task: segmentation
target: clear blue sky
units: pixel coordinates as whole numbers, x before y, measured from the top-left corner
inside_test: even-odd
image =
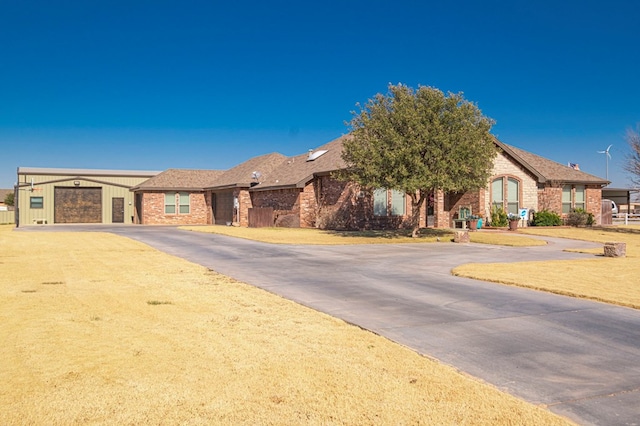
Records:
[[[18,166],[158,170],[173,168],[227,169],[253,156],[275,151],[288,155],[300,154],[343,134],[356,104],[387,90],[388,83],[434,86],[444,91],[461,92],[497,122],[492,131],[504,142],[563,163],[579,163],[582,170],[605,178],[605,156],[596,152],[612,144],[609,177],[615,187],[628,185],[628,176],[619,169],[627,149],[624,133],[640,121],[640,2],[630,0],[502,1],[380,1],[376,0],[270,1],[112,1],[0,0],[0,187],[12,187]]]

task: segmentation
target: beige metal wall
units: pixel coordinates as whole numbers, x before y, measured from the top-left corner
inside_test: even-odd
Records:
[[[124,223],[131,224],[134,213],[134,194],[128,189],[145,181],[151,176],[134,177],[120,176],[89,176],[85,177],[56,175],[19,174],[19,180],[20,188],[17,203],[19,210],[19,226],[25,226],[43,222],[54,224],[54,187],[102,187],[102,223],[112,223],[112,197],[124,197]],[[43,209],[30,209],[30,197],[38,197],[43,196]],[[33,188],[31,184],[33,178]],[[124,185],[124,187],[115,185]]]

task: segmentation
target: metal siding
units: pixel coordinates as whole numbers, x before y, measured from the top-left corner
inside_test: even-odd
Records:
[[[125,212],[124,223],[132,224],[134,194],[128,189],[145,181],[150,177],[93,176],[89,180],[76,176],[19,174],[19,184],[30,184],[32,177],[36,190],[32,192],[29,186],[20,188],[18,200],[18,205],[20,213],[20,226],[33,224],[35,219],[44,219],[49,224],[54,223],[54,186],[61,187],[65,186],[74,187],[74,180],[80,181],[79,187],[103,187],[102,210],[102,217],[103,223],[111,223],[112,213],[111,198],[118,197],[124,198],[125,204]],[[43,209],[30,210],[30,196],[43,196]],[[109,184],[125,185],[127,188],[115,186]],[[95,179],[106,183],[95,183]],[[51,183],[40,183],[49,181],[59,181]]]

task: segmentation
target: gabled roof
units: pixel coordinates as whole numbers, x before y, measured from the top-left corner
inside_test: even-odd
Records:
[[[610,182],[601,178],[539,156],[515,147],[502,143],[496,139],[497,146],[535,176],[540,183],[553,182],[606,185]]]
[[[252,158],[226,171],[213,182],[212,181],[205,189],[217,190],[241,187],[247,188],[256,183],[268,179],[273,170],[279,166],[287,157],[278,153],[272,153]],[[254,172],[256,172],[257,178],[254,178]]]
[[[307,153],[288,158],[265,179],[258,185],[253,187],[252,190],[268,190],[290,188],[301,188],[316,175],[323,174],[342,169],[347,167],[341,156],[342,152],[342,143],[346,138],[350,138],[350,135],[345,135]]]
[[[169,169],[130,189],[134,191],[154,190],[161,191],[173,190],[178,191],[182,190],[187,191],[202,191],[225,172],[221,170],[198,170],[176,169]]]

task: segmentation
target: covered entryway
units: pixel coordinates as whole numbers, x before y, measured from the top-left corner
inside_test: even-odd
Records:
[[[113,197],[112,200],[112,223],[124,223],[124,197]]]
[[[222,191],[220,192],[214,192],[215,199],[214,208],[214,216],[216,224],[225,224],[228,222],[234,222],[234,198],[233,191]]]
[[[54,187],[54,223],[102,223],[102,188],[84,187],[80,188],[74,187]]]

